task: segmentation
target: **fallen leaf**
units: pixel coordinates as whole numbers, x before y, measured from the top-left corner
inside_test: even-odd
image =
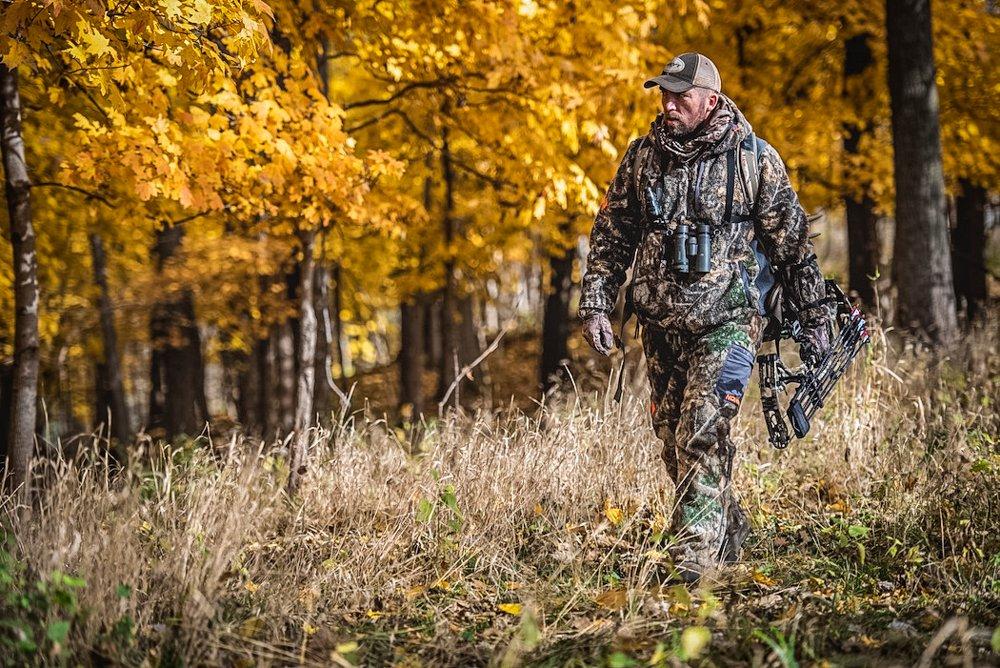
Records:
[[[837,501],[833,503],[826,506],[826,511],[833,513],[850,514],[850,507],[843,501]]]
[[[752,575],[752,579],[759,584],[763,586],[768,588],[773,587],[777,585],[777,581],[755,569]]]
[[[597,604],[604,608],[611,610],[619,610],[625,607],[628,601],[627,591],[624,589],[613,589],[600,593],[594,600]]]
[[[522,611],[522,605],[519,603],[504,603],[498,605],[498,609],[502,612],[515,616],[519,616]]]

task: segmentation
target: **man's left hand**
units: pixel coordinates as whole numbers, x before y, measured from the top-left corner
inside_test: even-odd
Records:
[[[804,361],[810,364],[818,364],[830,348],[830,341],[828,324],[824,323],[804,330],[804,341],[800,349],[800,355]]]

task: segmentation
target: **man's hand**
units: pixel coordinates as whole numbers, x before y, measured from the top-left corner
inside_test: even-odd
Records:
[[[605,313],[596,313],[587,317],[584,322],[582,329],[584,337],[591,346],[599,353],[605,356],[609,355],[614,345],[614,338],[611,323],[608,317]]]
[[[827,323],[803,330],[805,339],[800,350],[800,355],[804,361],[814,365],[819,362],[830,348],[830,341]]]

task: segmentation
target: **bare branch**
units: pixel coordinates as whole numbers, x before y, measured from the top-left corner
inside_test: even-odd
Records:
[[[60,188],[76,192],[83,195],[88,199],[96,200],[111,208],[117,205],[99,193],[74,185],[57,182],[37,182],[32,184],[32,188],[45,187]]]
[[[446,77],[446,78],[428,81],[420,81],[408,83],[387,98],[374,98],[347,103],[341,106],[345,110],[370,106],[390,104],[392,102],[404,96],[412,90],[424,88],[435,88],[450,84],[455,81],[455,77]]]
[[[474,360],[462,368],[451,384],[439,403],[438,406],[439,415],[443,415],[444,408],[453,392],[464,377],[496,350],[503,336],[509,331],[510,326],[508,323],[499,333],[483,353]]]

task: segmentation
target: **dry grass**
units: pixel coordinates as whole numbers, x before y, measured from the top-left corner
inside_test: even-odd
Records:
[[[810,438],[780,453],[767,448],[755,398],[736,431],[741,457],[737,485],[755,525],[745,561],[694,592],[665,582],[670,570],[662,532],[671,497],[642,397],[617,406],[601,395],[566,395],[532,418],[523,414],[451,416],[410,439],[378,421],[357,420],[313,435],[313,462],[298,500],[284,497],[282,452],[240,440],[167,446],[149,443],[128,470],[110,479],[95,449],[38,470],[44,489],[30,514],[6,513],[10,533],[0,617],[33,633],[41,660],[189,663],[442,664],[632,665],[634,661],[668,664],[691,660],[699,652],[718,663],[903,661],[913,663],[936,637],[937,653],[990,662],[990,637],[1000,620],[1000,538],[996,532],[1000,487],[997,404],[1000,367],[995,329],[977,333],[945,360],[910,351],[892,353],[883,335],[814,425]],[[71,621],[66,639],[44,637],[57,618]],[[19,632],[4,628],[8,652]],[[87,585],[61,580],[60,572],[80,577]]]

